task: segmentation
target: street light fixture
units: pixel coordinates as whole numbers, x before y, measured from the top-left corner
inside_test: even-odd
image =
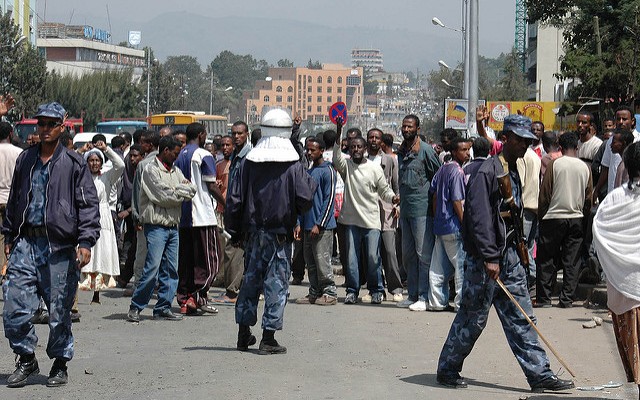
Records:
[[[446,25],[440,20],[436,17],[433,17],[432,19],[432,23],[443,28],[462,33],[464,32],[464,27],[461,28],[463,29],[458,29],[450,27]]]
[[[467,6],[468,0],[463,0],[463,4],[462,27],[459,29],[450,27],[446,25],[440,20],[436,17],[432,17],[432,23],[437,26],[457,32],[462,34],[462,59],[464,67],[463,69],[464,75],[464,82],[463,97],[468,99],[469,95],[469,88],[468,84],[469,80],[469,56],[468,44],[467,15]]]
[[[446,80],[445,79],[441,79],[441,82],[444,84],[448,87],[455,89],[460,89],[460,88],[451,84]]]

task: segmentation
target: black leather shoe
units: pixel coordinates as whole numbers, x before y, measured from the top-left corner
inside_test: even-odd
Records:
[[[243,334],[239,333],[238,336],[237,346],[237,350],[242,351],[248,351],[248,347],[254,345],[257,341],[256,337],[249,332],[249,334]]]
[[[263,339],[260,343],[259,348],[259,353],[263,355],[274,354],[285,354],[287,351],[286,347],[279,345],[275,339],[272,341],[267,342]]]
[[[558,391],[571,389],[575,387],[574,382],[570,380],[566,380],[560,379],[555,375],[554,375],[536,384],[531,386],[531,391],[536,393],[540,393],[546,390],[553,391]]]
[[[7,386],[11,388],[15,388],[22,387],[26,385],[28,376],[40,373],[39,368],[37,360],[34,358],[32,361],[26,362],[18,360],[16,363],[16,368],[12,375],[9,376],[7,380]]]
[[[56,387],[61,386],[67,384],[68,380],[68,374],[66,368],[59,368],[54,365],[51,370],[47,382],[47,387]]]
[[[154,313],[153,318],[159,320],[157,319],[161,319],[171,321],[180,321],[183,319],[182,315],[176,314],[175,314],[169,309],[165,309],[158,313]]]
[[[127,316],[127,320],[131,322],[140,322],[140,312],[139,310],[135,308],[131,308],[128,313]]]
[[[437,382],[441,385],[446,387],[458,389],[459,388],[467,388],[467,382],[461,377],[448,376],[438,375],[437,378]]]

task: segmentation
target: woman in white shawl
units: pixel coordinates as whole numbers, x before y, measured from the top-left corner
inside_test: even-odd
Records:
[[[92,250],[91,260],[82,270],[81,282],[79,286],[80,290],[94,290],[92,303],[100,303],[99,291],[108,287],[115,287],[114,276],[119,276],[119,259],[115,231],[108,201],[112,185],[122,176],[125,165],[124,161],[110,148],[102,141],[98,141],[94,148],[84,153],[84,157],[87,163],[97,190],[99,200],[100,220],[101,229],[99,238]],[[103,153],[112,162],[112,168],[102,173],[102,168],[105,162]]]
[[[607,278],[608,307],[612,313],[613,326],[621,359],[629,382],[634,382],[638,385],[640,394],[640,358],[639,345],[640,321],[640,143],[634,143],[627,148],[622,156],[629,175],[629,181],[608,194],[599,207],[594,220],[593,227],[594,242],[598,257]]]

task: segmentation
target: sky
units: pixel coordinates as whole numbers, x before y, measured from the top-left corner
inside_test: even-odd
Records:
[[[141,30],[150,23],[169,13],[184,12],[205,17],[237,20],[238,24],[228,34],[232,36],[237,34],[236,29],[251,32],[251,24],[241,22],[267,18],[291,22],[301,26],[305,24],[322,26],[340,33],[337,37],[328,39],[324,46],[330,48],[345,42],[346,47],[378,47],[379,35],[400,30],[408,31],[420,38],[442,44],[444,54],[448,55],[448,61],[461,53],[461,37],[459,33],[433,25],[430,19],[437,17],[448,26],[459,28],[462,24],[461,12],[463,0],[401,0],[397,1],[369,0],[328,0],[322,1],[300,0],[233,0],[185,0],[179,1],[149,0],[37,0],[38,21],[59,22],[75,25],[86,25],[109,30],[110,25],[114,44],[127,39],[127,30]],[[514,38],[515,1],[499,0],[482,0],[480,11],[480,55],[492,57],[511,50]],[[184,34],[185,41],[191,40],[199,28],[186,23],[184,28],[171,31],[172,36]],[[142,46],[147,38],[154,50],[162,44],[164,38],[155,31],[151,36],[142,31]],[[351,32],[372,31],[370,36],[356,35],[356,43],[345,37]],[[258,48],[262,39],[258,36],[250,38]],[[395,65],[406,63],[408,67],[413,67],[410,61],[395,60]],[[400,43],[397,45],[411,47],[415,43]],[[272,63],[285,56],[274,55]],[[243,52],[243,48],[228,50]],[[180,38],[172,37],[165,40],[175,40]],[[225,38],[215,38],[223,43]],[[434,54],[428,57],[440,57]]]

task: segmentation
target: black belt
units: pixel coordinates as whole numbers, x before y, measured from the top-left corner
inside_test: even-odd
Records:
[[[22,230],[22,236],[27,237],[43,237],[47,236],[46,226],[25,226]]]

